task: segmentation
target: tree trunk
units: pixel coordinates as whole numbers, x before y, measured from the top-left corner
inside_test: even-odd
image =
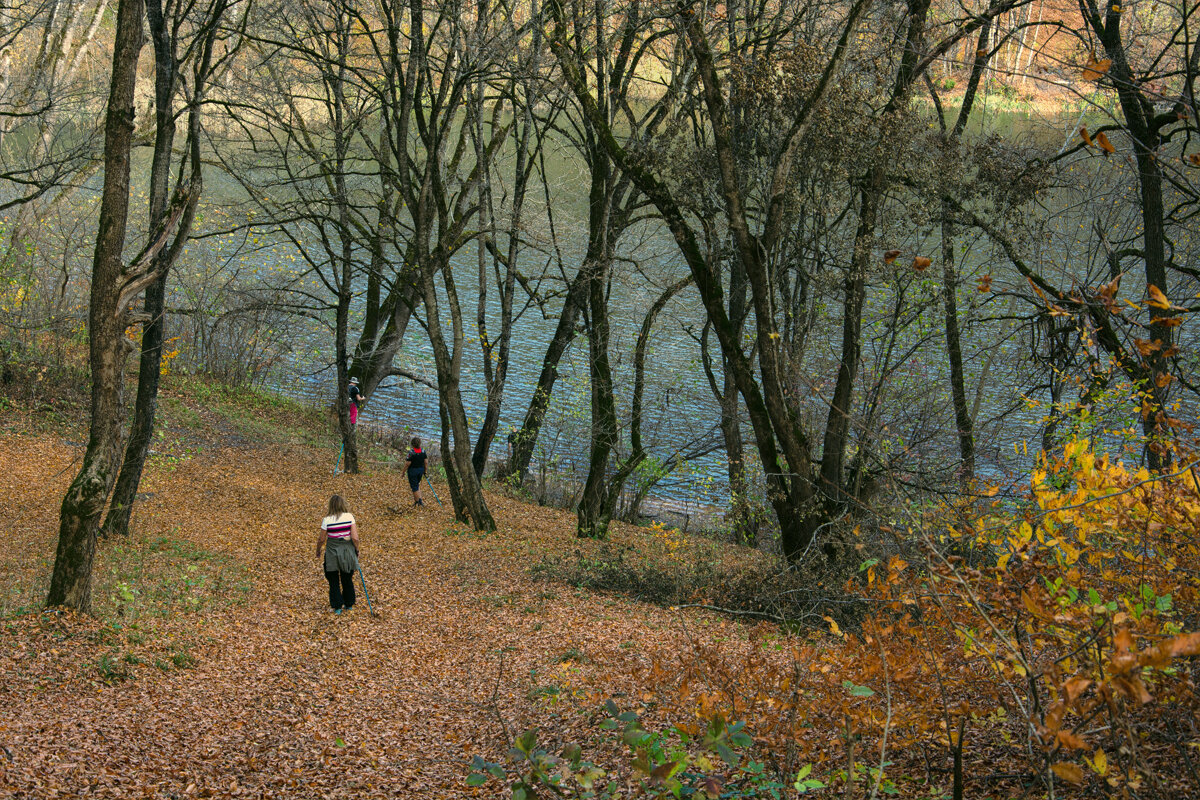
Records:
[[[134,104],[138,62],[143,42],[141,0],[120,0],[118,5],[108,106],[105,124],[105,171],[93,265],[89,312],[89,360],[92,381],[90,434],[81,469],[67,490],[61,506],[59,539],[47,602],[49,606],[64,605],[82,612],[90,612],[92,568],[99,520],[116,476],[123,439],[123,368],[127,351],[124,309],[120,307],[123,269],[122,258],[129,208],[130,155],[134,126]]]
[[[950,368],[950,381],[956,428],[958,435],[961,465],[959,472],[960,483],[965,489],[974,478],[975,468],[973,422],[967,400],[961,348],[961,338],[958,320],[957,301],[958,276],[955,264],[954,231],[949,209],[943,206],[942,233],[943,286],[944,298],[944,329]]]
[[[727,460],[727,469],[730,495],[727,521],[736,540],[751,545],[755,545],[755,531],[751,520],[745,464],[745,451],[739,416],[739,399],[735,383],[727,371],[720,403],[721,411],[721,429]]]
[[[589,469],[577,508],[577,536],[589,538],[603,538],[607,535],[608,515],[607,475],[609,460],[617,445],[618,427],[609,352],[610,333],[607,290],[612,261],[615,233],[612,229],[614,196],[611,190],[612,165],[610,156],[594,141],[593,132],[589,129],[586,153],[590,172],[588,242],[584,271],[589,275],[587,290],[591,411]],[[605,77],[598,68],[598,91],[604,97]]]
[[[972,413],[968,405],[961,351],[961,337],[958,319],[957,302],[958,275],[956,268],[954,226],[949,203],[942,202],[942,245],[944,312],[944,327],[950,371],[951,392],[960,452],[959,484],[966,489],[975,476],[975,448]],[[983,72],[990,58],[986,45],[990,37],[993,22],[989,19],[981,27],[971,73],[965,90],[962,104],[953,128],[945,134],[945,144],[952,147],[956,145],[968,122]]]
[[[1110,73],[1133,145],[1139,181],[1145,283],[1160,290],[1168,299],[1172,295],[1167,280],[1166,234],[1163,189],[1163,174],[1158,152],[1162,138],[1152,102],[1146,98],[1128,60],[1120,29],[1122,16],[1120,7],[1109,5],[1103,19],[1093,0],[1081,0],[1081,9],[1112,62]],[[1150,340],[1160,345],[1146,360],[1148,382],[1143,388],[1147,398],[1142,411],[1142,430],[1148,441],[1146,453],[1148,468],[1157,471],[1166,470],[1172,462],[1171,450],[1162,443],[1169,434],[1165,409],[1171,379],[1168,360],[1164,354],[1172,349],[1173,337],[1172,326],[1175,311],[1150,303]]]
[[[359,377],[361,390],[368,398],[372,397],[382,381],[393,373],[392,365],[403,343],[412,312],[416,305],[422,301],[419,283],[422,279],[418,268],[407,266],[397,273],[394,288],[376,314],[380,317],[386,316],[387,321],[382,332],[369,338],[366,332],[359,339],[351,365],[350,373]]]
[[[749,544],[756,544],[756,529],[753,523],[748,492],[749,488],[746,476],[745,451],[739,411],[740,405],[736,381],[730,370],[727,361],[723,360],[723,382],[717,399],[721,409],[720,425],[727,459],[727,467],[730,495],[730,507],[727,521],[736,540]],[[730,267],[729,294],[729,318],[739,337],[747,315],[747,298],[748,286],[744,268],[739,259],[733,258]],[[714,375],[709,379],[715,394],[718,389]]]
[[[479,479],[472,466],[469,428],[460,390],[461,356],[463,346],[462,315],[451,271],[443,264],[442,269],[452,323],[454,350],[452,356],[442,332],[432,266],[425,266],[423,292],[428,333],[434,356],[438,377],[439,407],[443,426],[442,439],[443,447],[442,458],[457,518],[464,522],[464,510],[476,530],[495,530],[496,524],[487,506]],[[427,236],[424,231],[418,231],[417,237]]]
[[[350,49],[349,20],[339,16],[338,21],[336,53],[337,59],[326,78],[332,98],[334,151],[333,186],[333,198],[337,211],[337,234],[342,248],[334,269],[337,292],[335,319],[335,350],[338,399],[337,404],[338,419],[342,442],[341,453],[342,468],[347,473],[356,475],[359,471],[355,423],[351,423],[349,387],[350,372],[349,327],[350,306],[353,296],[354,268],[354,246],[350,214],[350,201],[346,178],[346,166],[350,145],[346,122],[350,110],[345,93],[348,55]]]
[[[481,305],[479,314],[481,339],[485,369],[488,379],[486,411],[476,442],[472,460],[476,474],[482,477],[487,464],[489,453],[499,427],[501,411],[509,366],[513,324],[513,305],[517,278],[516,267],[518,259],[522,212],[528,174],[526,166],[532,117],[531,111],[527,107],[516,159],[513,205],[510,228],[508,232],[508,249],[502,261],[505,268],[503,285],[499,286],[501,305],[501,328],[498,342],[489,341],[485,334],[485,310]],[[498,256],[492,241],[493,259]],[[490,202],[491,191],[489,186],[487,194]],[[489,213],[488,217],[494,221],[494,215]]]
[[[591,271],[593,276],[589,283],[589,351],[591,394],[591,429],[588,472],[577,510],[577,536],[589,538],[605,538],[609,519],[604,510],[609,506],[607,473],[609,460],[617,443],[617,424],[612,374],[609,359],[609,326],[606,291],[609,267],[605,264],[599,268]]]
[[[835,386],[827,417],[821,466],[821,489],[828,502],[836,506],[846,502],[844,460],[850,433],[851,408],[861,352],[861,326],[867,268],[872,256],[877,216],[884,180],[883,167],[872,167],[866,186],[861,190],[860,222],[856,233],[850,269],[843,282],[844,299],[843,308],[841,355]]]
[[[123,536],[129,533],[130,520],[153,435],[157,405],[157,395],[160,382],[165,320],[163,311],[167,277],[165,272],[146,292],[144,310],[150,320],[143,328],[138,384],[133,425],[108,512],[101,529],[104,536]]]

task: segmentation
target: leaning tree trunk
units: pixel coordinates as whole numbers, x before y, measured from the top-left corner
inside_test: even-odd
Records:
[[[127,535],[132,514],[154,430],[161,371],[162,349],[164,338],[164,302],[167,276],[165,272],[147,291],[143,310],[150,319],[143,329],[137,394],[136,398],[133,425],[108,512],[101,530],[104,536]]]
[[[81,469],[67,490],[61,505],[58,547],[46,605],[63,605],[84,612],[90,612],[92,568],[99,520],[116,476],[123,442],[123,368],[127,351],[124,309],[120,307],[123,270],[122,253],[125,241],[129,206],[130,159],[134,126],[134,103],[138,61],[143,42],[141,0],[120,0],[117,12],[110,91],[105,124],[105,173],[93,263],[89,313],[89,363],[91,371],[91,418],[89,438]]]
[[[451,271],[443,265],[443,276],[451,315],[454,350],[451,354],[442,331],[434,281],[435,269],[424,265],[423,294],[428,335],[432,347],[438,379],[439,407],[443,425],[443,465],[446,470],[452,503],[461,522],[464,509],[476,530],[495,530],[496,524],[487,506],[479,479],[472,466],[469,428],[460,390],[461,358],[464,340],[461,309]],[[417,237],[427,236],[424,230],[418,230]],[[429,252],[425,245],[418,248],[419,252]]]

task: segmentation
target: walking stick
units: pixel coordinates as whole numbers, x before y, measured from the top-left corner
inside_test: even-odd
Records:
[[[339,450],[339,455],[337,460],[335,463],[334,475],[338,474],[340,462],[344,451],[344,440]]]
[[[363,574],[360,565],[357,568],[361,583],[362,583],[364,594],[367,600],[369,611],[372,616],[376,616],[372,606]]]
[[[433,495],[437,501],[440,507],[444,507],[440,500],[436,492],[433,488],[432,484],[429,480],[427,472],[424,477],[425,477],[427,485]]]

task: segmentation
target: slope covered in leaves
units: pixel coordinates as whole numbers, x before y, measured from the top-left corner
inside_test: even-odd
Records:
[[[856,614],[814,609],[791,616],[821,626],[803,635],[773,624],[747,625],[690,608],[670,609],[573,588],[579,582],[640,594],[673,570],[688,606],[771,573],[765,555],[657,530],[614,526],[608,546],[574,539],[574,515],[489,496],[501,529],[487,536],[466,530],[437,505],[412,510],[406,479],[394,468],[376,463],[360,476],[333,475],[329,438],[296,409],[192,385],[186,395],[165,396],[166,415],[130,538],[103,542],[97,556],[94,619],[40,611],[56,543],[57,505],[77,463],[80,433],[21,433],[46,428],[10,409],[0,421],[0,487],[13,510],[13,527],[0,548],[0,797],[513,797],[553,779],[563,797],[764,796],[1023,796],[1168,798],[1194,796],[1200,780],[1192,755],[1200,744],[1200,484],[1187,467],[1157,477],[1095,454],[1086,441],[1071,441],[1037,470],[1020,501],[981,498],[919,515],[892,508],[887,539],[862,537],[847,579],[818,591]],[[361,524],[364,571],[378,617],[368,614],[364,597],[350,614],[332,615],[315,549],[318,522],[331,492],[344,493]],[[516,763],[504,760],[512,742],[528,751]]]
[[[486,537],[467,531],[435,504],[414,510],[403,473],[382,468],[359,476],[333,475],[329,450],[255,440],[201,409],[203,441],[174,439],[174,448],[152,461],[130,540],[100,542],[95,590],[98,619],[37,611],[53,556],[59,502],[79,451],[62,438],[7,433],[0,441],[0,490],[16,511],[17,526],[0,541],[0,579],[7,593],[0,630],[0,795],[30,798],[175,796],[436,797],[485,796],[495,790],[467,788],[463,780],[472,754],[500,757],[515,733],[537,721],[547,742],[588,739],[595,729],[585,715],[559,712],[599,697],[639,697],[634,677],[645,670],[650,652],[679,646],[686,633],[746,643],[745,629],[733,622],[694,616],[685,624],[677,612],[530,580],[527,567],[541,553],[572,549],[572,516],[492,497],[501,530]],[[377,617],[369,615],[364,597],[348,615],[332,616],[315,550],[316,528],[330,493],[343,493],[360,522],[363,566]]]

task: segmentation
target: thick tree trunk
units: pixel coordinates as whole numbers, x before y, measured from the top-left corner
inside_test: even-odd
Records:
[[[590,131],[587,152],[590,171],[588,247],[583,270],[590,276],[587,285],[591,416],[588,472],[577,508],[577,536],[591,538],[605,538],[609,518],[604,509],[609,508],[607,472],[610,458],[617,445],[618,428],[609,351],[610,334],[607,289],[612,260],[614,233],[611,228],[614,197],[610,189],[611,157],[590,140]]]
[[[118,5],[111,81],[105,128],[105,173],[93,263],[89,316],[89,360],[92,381],[90,434],[81,469],[67,490],[61,506],[59,539],[47,602],[49,606],[64,605],[87,613],[91,608],[91,582],[97,530],[103,509],[116,476],[123,439],[123,369],[127,348],[124,335],[125,309],[121,308],[122,261],[129,207],[130,156],[134,126],[134,102],[138,60],[143,43],[142,26],[143,6],[141,0],[120,0]]]
[[[407,266],[397,274],[395,282],[396,286],[379,309],[378,316],[386,316],[387,321],[381,333],[373,334],[370,339],[364,331],[356,346],[350,372],[360,378],[360,388],[368,398],[372,397],[382,381],[393,373],[393,363],[402,346],[413,309],[422,300],[419,285],[421,279],[419,269]]]
[[[617,423],[611,367],[609,361],[609,326],[606,291],[609,268],[606,264],[592,271],[592,278],[589,283],[589,351],[591,394],[591,430],[589,456],[589,469],[577,510],[577,536],[591,538],[605,538],[609,519],[604,510],[609,507],[607,472],[610,458],[617,444]]]

